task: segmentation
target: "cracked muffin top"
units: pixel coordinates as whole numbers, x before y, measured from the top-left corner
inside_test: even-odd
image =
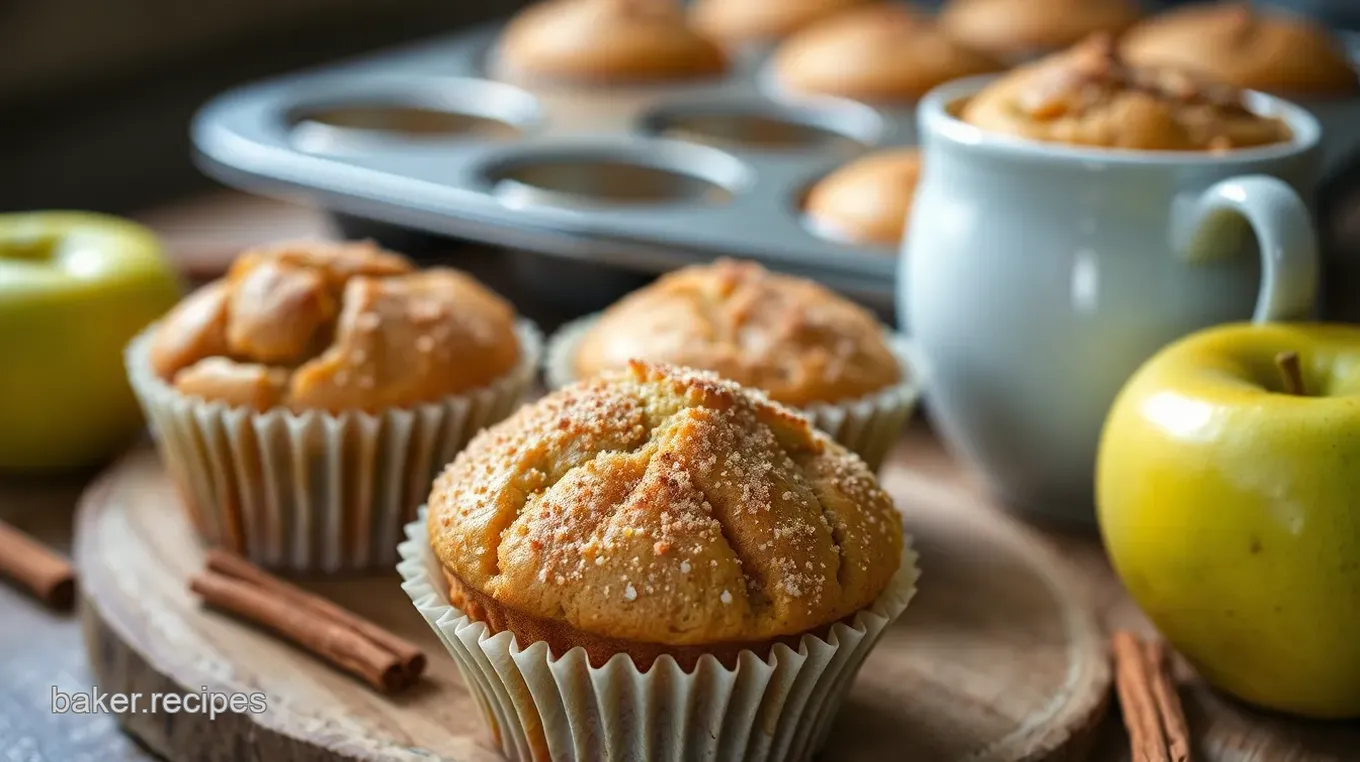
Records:
[[[1121,41],[1122,53],[1132,64],[1171,66],[1196,72],[1240,87],[1296,95],[1348,95],[1360,92],[1360,79],[1341,42],[1324,27],[1304,17],[1266,10],[1254,10],[1248,2],[1198,4],[1174,9],[1134,27]]]
[[[1069,46],[1096,32],[1118,33],[1137,21],[1140,14],[1137,0],[952,0],[940,10],[940,23],[945,31],[958,40],[1011,61]]]
[[[854,6],[868,3],[874,0],[696,0],[690,7],[691,16],[696,26],[708,34],[729,44],[769,42],[783,37],[814,22]]]
[[[660,362],[713,371],[726,378],[767,393],[775,401],[796,406],[853,399],[885,388],[900,381],[899,363],[887,344],[881,325],[868,311],[812,281],[770,272],[754,263],[718,259],[714,264],[693,266],[672,272],[607,309],[579,341],[573,359],[576,378],[587,378],[625,367],[631,359]]]
[[[591,82],[617,82],[667,80],[718,75],[727,69],[727,60],[719,45],[688,26],[684,12],[673,0],[546,0],[520,11],[508,24],[498,45],[498,63],[511,75],[542,79]]]
[[[276,407],[338,411],[350,409],[372,410],[413,405],[481,387],[513,370],[520,354],[512,306],[465,274],[451,269],[416,270],[408,260],[368,242],[296,242],[249,249],[235,261],[225,277],[200,288],[175,307],[154,329],[148,357],[155,374],[182,393],[260,411]]]
[[[844,12],[811,26],[788,38],[777,50],[772,62],[778,84],[794,92],[836,96],[878,103],[913,102],[937,85],[958,78],[1000,71],[1004,68],[998,60],[949,38],[937,25],[897,3],[876,3]]]
[[[584,633],[630,642],[680,646],[763,641],[814,630],[871,605],[900,566],[903,538],[899,515],[864,462],[810,427],[805,419],[755,393],[707,372],[634,362],[622,372],[576,384],[548,396],[480,434],[436,480],[429,501],[428,527],[432,546],[451,581],[498,608]]]
[[[1234,86],[1204,81],[1177,69],[1131,67],[1116,55],[1114,44],[1107,35],[1095,35],[1070,49],[1017,69],[983,89],[963,107],[962,119],[981,128],[1031,139],[1088,146],[1146,150],[1221,151],[1290,141],[1292,132],[1281,119],[1258,114],[1247,108],[1242,91]]]

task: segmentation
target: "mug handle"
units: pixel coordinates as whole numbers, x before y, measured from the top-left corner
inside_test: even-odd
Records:
[[[1248,229],[1255,233],[1262,259],[1262,278],[1252,322],[1287,321],[1307,318],[1313,310],[1317,296],[1319,261],[1317,240],[1309,210],[1298,194],[1285,182],[1271,176],[1249,175],[1220,181],[1202,192],[1194,201],[1178,248],[1190,262],[1208,262],[1225,258],[1238,250]]]

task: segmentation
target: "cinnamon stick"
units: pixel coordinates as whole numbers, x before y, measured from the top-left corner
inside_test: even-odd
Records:
[[[40,601],[53,609],[64,610],[70,609],[74,602],[74,570],[68,561],[30,537],[4,522],[0,522],[0,573],[16,582],[29,591]]]
[[[398,657],[404,672],[412,682],[419,678],[426,665],[426,657],[418,646],[322,597],[310,593],[270,574],[240,556],[216,548],[208,553],[206,566],[209,570],[253,585],[278,596],[289,602],[305,608],[342,626],[349,628]]]
[[[1188,725],[1181,702],[1172,677],[1169,652],[1162,641],[1154,640],[1144,644],[1144,655],[1152,680],[1153,695],[1165,738],[1171,762],[1190,762],[1190,750]]]
[[[1121,630],[1111,637],[1116,676],[1116,686],[1125,725],[1129,738],[1132,762],[1187,762],[1191,760],[1188,728],[1169,670],[1169,659],[1161,643],[1145,643],[1133,633]]]
[[[308,608],[299,606],[283,597],[246,582],[213,572],[206,572],[193,578],[189,586],[209,606],[232,613],[284,636],[324,659],[361,678],[380,691],[387,693],[394,692],[405,686],[409,680],[398,657],[352,629],[325,618],[318,617]]]

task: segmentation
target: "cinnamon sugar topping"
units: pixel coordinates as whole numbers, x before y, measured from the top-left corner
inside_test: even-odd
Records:
[[[711,373],[634,362],[622,373],[576,385],[547,397],[480,435],[439,477],[430,498],[431,541],[444,564],[458,579],[513,609],[611,637],[670,644],[752,640],[802,632],[838,619],[872,602],[896,570],[902,535],[895,510],[863,462],[815,431],[799,416]]]

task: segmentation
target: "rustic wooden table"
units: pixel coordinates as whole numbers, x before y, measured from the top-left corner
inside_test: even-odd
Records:
[[[50,613],[16,590],[0,584],[0,760],[19,762],[112,762],[155,758],[120,731],[109,714],[79,715],[52,713],[52,691],[88,691],[93,687],[77,616]],[[1214,762],[1343,762],[1360,759],[1360,723],[1317,723],[1296,721],[1255,711],[1224,698],[1192,680],[1182,687],[1199,760]],[[301,207],[225,193],[147,214],[142,218],[161,233],[169,249],[186,271],[204,277],[217,271],[246,244],[285,237],[328,234],[330,228],[324,216]],[[70,551],[73,509],[88,476],[55,482],[0,481],[0,517],[63,551]],[[1039,529],[1076,567],[1090,603],[1108,625],[1145,626],[1109,568],[1097,538],[1090,531]],[[1107,718],[1099,744],[1091,758],[1100,762],[1125,762],[1129,757],[1117,713]],[[478,275],[505,290],[507,274],[492,265]],[[940,453],[939,469],[957,468]],[[563,316],[533,315],[548,325]],[[930,436],[923,430],[914,430],[912,436]]]

